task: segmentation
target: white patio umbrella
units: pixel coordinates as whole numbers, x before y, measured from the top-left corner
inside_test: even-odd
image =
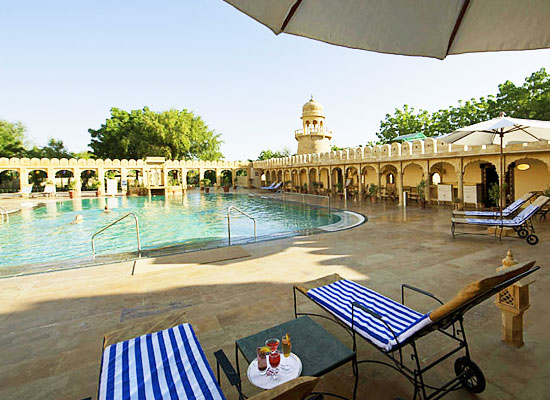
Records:
[[[265,25],[276,34],[285,33],[302,36],[336,45],[384,53],[431,57],[442,59],[451,54],[492,51],[538,49],[550,47],[550,0],[339,0],[224,0],[239,10]]]
[[[461,128],[449,134],[436,138],[446,143],[452,143],[462,145],[489,145],[496,144],[500,145],[499,179],[500,183],[499,210],[502,219],[503,191],[503,150],[505,145],[512,143],[520,143],[544,140],[550,140],[550,121],[545,121],[513,118],[504,116],[503,116],[469,126]]]

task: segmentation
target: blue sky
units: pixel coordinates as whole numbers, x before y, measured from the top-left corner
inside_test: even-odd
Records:
[[[550,50],[474,54],[451,56],[443,61],[430,59],[380,54],[343,48],[289,35],[276,36],[266,28],[220,0],[96,1],[17,1],[3,1],[0,7],[0,119],[24,122],[34,143],[44,145],[49,137],[61,138],[72,151],[85,150],[89,141],[88,128],[98,128],[109,116],[111,106],[129,110],[149,106],[152,110],[188,109],[203,117],[210,127],[222,134],[224,156],[230,160],[255,158],[262,149],[296,148],[293,131],[301,127],[301,107],[312,94],[325,108],[328,128],[333,130],[333,144],[341,146],[353,146],[373,140],[384,115],[405,104],[433,111],[453,105],[459,100],[496,93],[498,84],[508,80],[521,84],[526,76],[543,67],[550,69]]]

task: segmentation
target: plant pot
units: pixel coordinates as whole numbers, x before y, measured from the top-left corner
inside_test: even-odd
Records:
[[[205,188],[201,186],[200,189],[200,191],[204,191],[205,189]]]
[[[223,186],[223,189],[224,193],[228,193],[230,188],[229,186]]]
[[[69,193],[69,195],[70,199],[74,199],[76,196],[76,194],[74,190],[70,190]]]
[[[370,199],[372,204],[376,204],[377,202],[377,197],[375,196],[370,196]]]
[[[427,203],[425,199],[421,199],[419,200],[420,206],[423,209],[427,208],[426,207],[426,203]]]
[[[204,188],[205,193],[209,193],[210,192],[210,188],[209,187],[205,187],[207,188]]]
[[[96,190],[95,194],[97,198],[98,197],[100,196],[99,190]]]

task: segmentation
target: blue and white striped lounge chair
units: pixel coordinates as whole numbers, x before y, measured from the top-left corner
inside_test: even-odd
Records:
[[[239,391],[239,399],[244,400],[241,390],[241,380],[221,349],[214,354],[218,364],[218,381],[215,377],[192,327],[188,322],[161,331],[150,333],[108,345],[104,348],[101,367],[98,395],[99,400],[128,400],[132,399],[143,400],[177,399],[184,400],[223,400],[225,397],[219,384],[219,367],[221,366],[229,381]],[[273,400],[283,398],[303,398],[314,389],[319,379],[312,377],[299,377],[273,390],[271,395],[265,396],[266,392],[249,398],[251,400]],[[113,336],[121,338],[134,331],[132,326],[127,332],[115,332]],[[111,341],[105,337],[104,345]],[[317,397],[307,397],[312,400]]]
[[[274,182],[272,183],[268,186],[260,187],[260,189],[269,190],[273,188],[273,187],[278,183]]]
[[[280,188],[282,184],[282,182],[280,182],[278,183],[269,190],[274,191]]]
[[[519,211],[521,207],[533,197],[535,193],[528,192],[520,198],[512,203],[502,210],[502,216],[507,218],[513,215]],[[499,211],[453,211],[453,217],[478,217],[497,218],[501,216]]]
[[[98,400],[117,399],[205,399],[220,400],[225,398],[217,382],[200,345],[190,324],[186,323],[162,331],[151,333],[125,341],[113,344],[105,348],[102,361]]]
[[[363,338],[392,361],[386,362],[375,360],[361,360],[357,364],[370,362],[390,366],[405,376],[414,386],[414,398],[430,399],[442,397],[451,391],[462,387],[473,393],[481,393],[485,388],[485,379],[479,367],[471,360],[463,324],[463,316],[470,309],[540,268],[533,261],[518,266],[501,274],[471,283],[458,292],[451,301],[444,303],[432,294],[404,283],[401,288],[402,295],[401,303],[397,302],[353,281],[347,280],[335,274],[294,286],[294,315],[312,315],[331,319],[349,331],[353,339],[353,350],[357,349],[356,336]],[[416,340],[437,331],[459,344],[443,355],[439,354],[436,361],[431,362],[424,357],[420,357],[416,345]],[[465,349],[465,355],[455,360],[454,368],[456,376],[440,386],[426,385],[423,375],[436,365],[462,350]],[[430,297],[441,305],[429,313],[419,312],[405,305],[405,288]],[[297,311],[297,292],[301,293],[330,314],[330,318],[323,314],[301,313]],[[410,346],[413,358],[402,356],[405,346]]]
[[[520,212],[517,216],[512,219],[500,218],[486,219],[488,218],[451,218],[451,232],[454,238],[458,232],[456,232],[456,225],[470,225],[491,227],[495,227],[495,235],[497,234],[497,230],[502,236],[503,228],[513,228],[521,239],[525,239],[530,245],[536,245],[539,241],[539,237],[535,235],[535,231],[532,219],[535,215],[544,205],[550,201],[550,198],[545,196],[539,196],[535,201]],[[471,232],[459,232],[462,234],[473,233]]]

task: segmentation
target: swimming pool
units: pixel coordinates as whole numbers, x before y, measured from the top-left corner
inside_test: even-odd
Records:
[[[135,213],[139,219],[141,245],[143,250],[178,248],[182,250],[215,247],[227,244],[227,210],[232,204],[257,219],[257,236],[266,238],[313,229],[338,222],[341,218],[334,213],[330,214],[325,209],[267,199],[246,194],[213,194],[190,193],[183,196],[173,197],[156,196],[77,199],[64,201],[48,201],[34,208],[22,208],[21,212],[10,217],[9,223],[0,225],[0,276],[36,271],[50,265],[91,262],[91,237],[95,232],[129,212]],[[131,218],[127,218],[96,237],[96,254],[105,262],[111,256],[124,254],[129,258],[136,250],[135,221]],[[253,239],[253,221],[234,212],[231,218],[231,231],[232,243]],[[71,224],[77,214],[84,216],[81,224]],[[112,212],[103,212],[106,204]]]

